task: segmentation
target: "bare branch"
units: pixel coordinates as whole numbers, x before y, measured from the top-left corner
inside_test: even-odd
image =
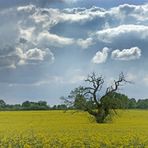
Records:
[[[68,99],[70,98],[62,98],[62,99],[64,103],[65,104],[69,106],[73,106],[74,102],[75,101]]]
[[[126,80],[124,75],[122,71],[119,75],[119,76],[118,80],[114,80],[114,84],[106,89],[106,92],[104,96],[102,97],[104,97],[118,90],[119,88],[119,87],[123,86],[123,83],[130,83],[130,82]]]
[[[83,89],[88,90],[95,90],[95,88],[90,87],[86,87]]]
[[[88,91],[84,92],[83,96],[84,94],[84,96],[89,94],[93,95],[93,91],[92,93],[89,89]]]
[[[97,92],[101,90],[104,83],[104,79],[101,77],[103,76],[97,77],[95,73],[92,73],[92,75],[88,75],[88,78],[84,81],[91,83],[92,85],[92,87],[86,87],[85,89],[86,93],[85,91],[84,95],[88,95],[88,94],[92,95],[92,97],[94,101],[99,108],[100,104],[97,99]]]

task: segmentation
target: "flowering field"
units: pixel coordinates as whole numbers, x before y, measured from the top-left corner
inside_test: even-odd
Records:
[[[96,124],[92,118],[88,114],[83,112],[78,112],[72,115],[72,112],[68,112],[64,113],[63,111],[29,111],[7,112],[0,112],[0,148],[6,147],[23,148],[44,148],[42,147],[49,148],[82,148],[95,148],[100,147],[104,148],[113,147],[115,148],[120,147],[128,147],[139,148],[148,147],[148,111],[140,110],[125,110],[123,111],[119,111],[118,116],[115,117],[112,122],[104,124]]]

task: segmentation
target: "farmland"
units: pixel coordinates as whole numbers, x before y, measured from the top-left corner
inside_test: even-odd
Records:
[[[107,147],[148,147],[148,111],[144,110],[120,110],[116,116],[114,117],[112,121],[104,124],[96,124],[94,120],[90,116],[90,115],[85,112],[80,112],[72,113],[72,111],[65,112],[61,111],[28,111],[0,112],[0,147],[31,148],[29,147],[36,148],[40,148],[44,147],[46,148],[50,147],[54,148],[77,148],[82,147],[86,148]]]

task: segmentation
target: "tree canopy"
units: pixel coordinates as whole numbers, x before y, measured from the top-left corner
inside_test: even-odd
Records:
[[[92,75],[88,75],[87,79],[84,81],[88,83],[88,86],[81,86],[72,90],[69,96],[67,97],[69,98],[64,101],[77,109],[81,109],[86,111],[90,114],[95,117],[97,123],[103,123],[112,110],[114,110],[118,108],[127,108],[128,97],[125,97],[127,96],[116,93],[119,87],[128,82],[125,78],[124,74],[122,72],[119,76],[117,80],[114,80],[113,84],[111,86],[107,87],[105,92],[102,96],[100,92],[101,91],[105,81],[103,77],[102,76],[98,76],[94,73],[90,74]]]

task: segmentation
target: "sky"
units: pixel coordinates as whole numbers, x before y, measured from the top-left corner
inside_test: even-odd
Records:
[[[131,98],[141,99],[148,98],[148,48],[148,0],[74,0],[10,0],[1,0],[0,3],[0,98],[11,104],[21,103],[27,100],[33,101],[46,100],[50,105],[61,103],[60,96],[68,96],[71,90],[80,85],[86,85],[84,82],[88,75],[94,72],[98,75],[102,75],[105,80],[103,90],[112,84],[113,80],[118,79],[119,74],[123,72],[127,80],[132,81],[134,84],[128,84],[120,89],[119,92],[126,94]]]

